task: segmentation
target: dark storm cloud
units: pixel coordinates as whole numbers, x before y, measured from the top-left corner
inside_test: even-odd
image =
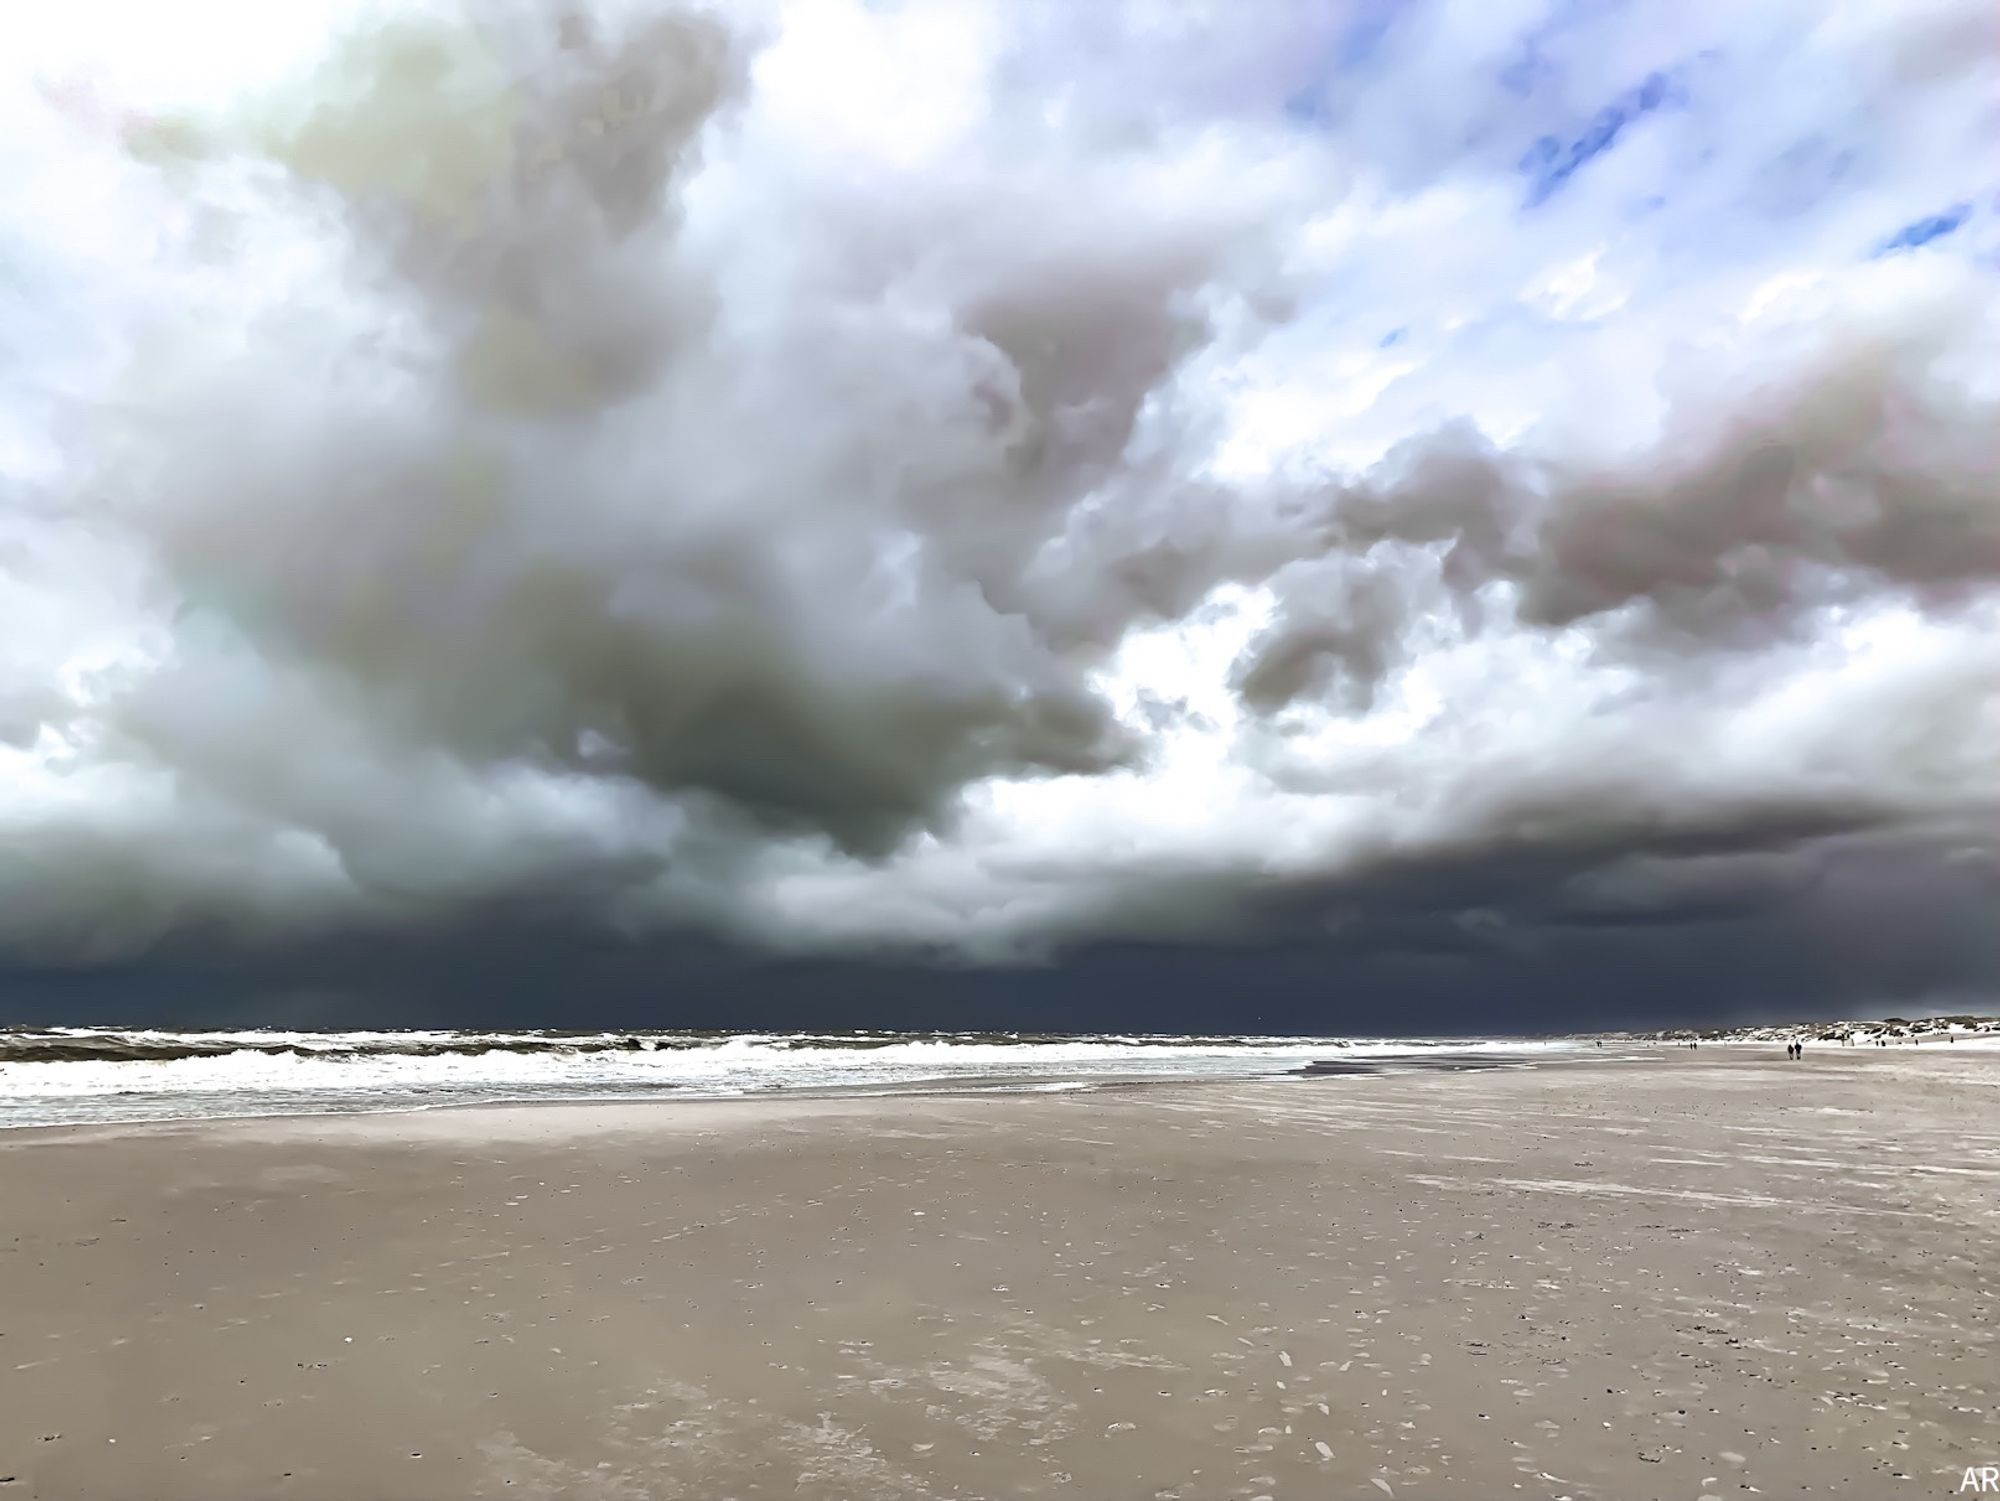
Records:
[[[1653,648],[1676,659],[1791,640],[1829,610],[1890,596],[1943,609],[1987,601],[2000,573],[2000,447],[1980,436],[2000,424],[2000,392],[1968,386],[1949,363],[1966,352],[1950,298],[1881,325],[1832,323],[1799,350],[1680,394],[1653,453],[1602,472],[1482,450],[1476,436],[1454,431],[1406,446],[1376,480],[1332,500],[1326,530],[1336,561],[1292,565],[1275,575],[1285,608],[1237,671],[1246,699],[1270,710],[1337,680],[1365,708],[1375,686],[1413,649],[1423,617],[1455,597],[1462,612],[1499,584],[1512,598],[1510,625],[1553,631],[1601,620],[1607,650]]]
[[[2000,895],[2000,824],[1976,851],[1940,862],[1920,843],[1796,826],[1619,851],[1494,853],[1406,868],[1353,889],[1290,894],[1270,904],[1254,935],[1196,946],[1164,940],[1091,941],[1026,968],[965,965],[944,954],[785,960],[692,934],[622,943],[542,909],[497,910],[441,927],[245,952],[193,936],[168,943],[142,963],[10,969],[2,976],[16,1020],[171,1025],[829,1029],[1214,1030],[1371,1034],[1640,1028],[1959,1006],[1984,997],[2000,948],[1989,914]]]

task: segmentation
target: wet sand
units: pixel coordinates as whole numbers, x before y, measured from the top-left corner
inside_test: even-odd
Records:
[[[1794,1065],[1774,1045],[1539,1068],[1144,1087],[1091,1093],[474,1109],[400,1115],[0,1133],[0,1475],[6,1496],[124,1501],[454,1501],[458,1498],[1141,1498],[1894,1496],[1956,1494],[1964,1465],[2000,1463],[2000,1056],[1929,1050],[1812,1050]]]

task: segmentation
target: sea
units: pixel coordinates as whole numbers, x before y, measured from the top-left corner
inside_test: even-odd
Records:
[[[1446,1066],[1529,1066],[1540,1056],[1590,1045],[1579,1040],[1342,1038],[867,1032],[811,1033],[472,1031],[181,1031],[67,1027],[0,1029],[0,1128],[403,1110],[497,1102],[728,1098],[781,1092],[893,1094],[941,1089],[1020,1092],[1084,1090],[1146,1080],[1234,1079]]]

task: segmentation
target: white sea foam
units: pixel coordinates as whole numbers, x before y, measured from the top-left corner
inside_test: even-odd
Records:
[[[753,1034],[720,1037],[662,1034],[353,1033],[104,1031],[71,1028],[0,1035],[0,1126],[257,1114],[390,1109],[497,1099],[724,1096],[775,1090],[854,1088],[886,1091],[958,1081],[1052,1091],[1108,1080],[1162,1077],[1253,1077],[1287,1073],[1329,1056],[1414,1059],[1443,1051],[1528,1052],[1577,1046],[1569,1042],[1431,1041],[1275,1038],[1207,1039],[1115,1037],[1033,1040],[938,1036],[906,1038]],[[114,1055],[21,1061],[20,1055],[53,1046]],[[116,1057],[123,1050],[188,1056]]]

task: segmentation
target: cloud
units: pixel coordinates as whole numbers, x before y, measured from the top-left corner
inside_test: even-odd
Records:
[[[1990,754],[2000,722],[1996,296],[1976,215],[1920,255],[1870,258],[1882,229],[1993,186],[1946,180],[1990,122],[1994,63],[1963,48],[1974,6],[1937,3],[1873,17],[1799,7],[1650,28],[1625,7],[872,5],[464,7],[440,3],[249,22],[232,46],[146,56],[53,21],[3,111],[23,191],[0,219],[0,326],[19,355],[0,380],[0,937],[34,954],[102,959],[201,936],[297,944],[357,930],[447,928],[500,903],[623,934],[694,931],[791,953],[919,952],[1022,959],[1061,945],[1382,931],[1463,953],[1699,913],[1823,910],[1840,883],[1799,873],[1797,827],[1961,884],[2000,799]],[[1407,872],[1512,871],[1492,890],[1415,880]]]

